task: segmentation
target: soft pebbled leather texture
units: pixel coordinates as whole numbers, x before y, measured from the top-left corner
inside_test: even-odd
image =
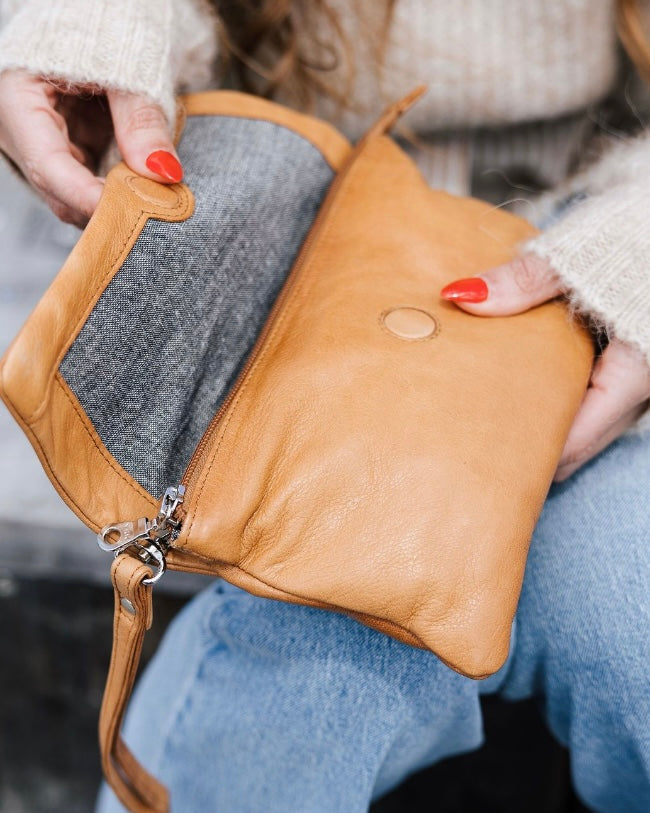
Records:
[[[184,523],[167,561],[171,567],[215,573],[257,594],[343,611],[410,644],[427,647],[457,671],[478,678],[494,672],[504,663],[530,539],[571,423],[585,391],[592,363],[591,339],[558,301],[514,317],[489,319],[471,316],[438,299],[439,288],[453,279],[474,275],[515,255],[517,245],[534,231],[525,221],[475,200],[458,198],[429,189],[410,159],[383,133],[403,108],[394,107],[353,152],[331,127],[258,99],[218,91],[187,99],[189,114],[275,118],[309,137],[340,171],[249,367],[187,481]],[[57,371],[59,361],[130,246],[128,236],[145,217],[191,211],[191,193],[184,187],[147,186],[147,201],[132,174],[122,166],[111,175],[104,200],[78,248],[8,353],[2,368],[2,395],[27,432],[56,487],[91,528],[153,512],[156,501],[112,460]]]

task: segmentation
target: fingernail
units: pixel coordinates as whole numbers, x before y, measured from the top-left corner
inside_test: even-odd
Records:
[[[485,281],[479,277],[456,280],[443,288],[440,293],[441,297],[446,300],[473,303],[479,303],[485,301],[488,296],[488,287]]]
[[[162,150],[158,150],[150,154],[146,160],[146,165],[149,170],[167,180],[174,182],[180,182],[183,177],[183,170],[181,165],[177,159],[172,153]]]

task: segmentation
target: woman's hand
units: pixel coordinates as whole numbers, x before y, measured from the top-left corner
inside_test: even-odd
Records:
[[[18,70],[0,73],[0,150],[7,154],[58,217],[82,227],[94,212],[101,194],[104,181],[96,175],[101,157],[114,135],[123,158],[135,172],[163,183],[179,182],[182,177],[182,169],[175,152],[169,126],[162,110],[144,97],[113,91],[103,92],[94,88],[70,88]]]
[[[650,368],[641,353],[632,346],[613,338],[596,362],[585,398],[570,431],[555,477],[556,481],[563,481],[582,465],[601,451],[635,422],[644,411],[650,398]],[[562,290],[558,278],[546,261],[529,253],[508,264],[494,268],[478,277],[454,282],[444,288],[440,295],[468,312],[484,316],[499,316],[523,312],[561,294]]]

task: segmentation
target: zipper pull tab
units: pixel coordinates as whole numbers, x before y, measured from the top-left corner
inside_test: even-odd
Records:
[[[129,549],[147,565],[151,566],[154,572],[151,578],[144,581],[145,584],[152,584],[158,581],[166,570],[166,553],[173,540],[177,537],[180,530],[181,522],[175,518],[175,513],[184,500],[185,487],[181,484],[167,488],[163,496],[158,514],[152,521],[144,517],[135,520],[113,523],[103,528],[98,535],[97,539],[100,549],[114,553],[115,558]]]
[[[98,535],[97,541],[99,546],[102,550],[115,553],[116,555],[124,551],[139,541],[148,537],[151,525],[151,521],[144,517],[133,521],[128,521],[112,524],[104,527]]]

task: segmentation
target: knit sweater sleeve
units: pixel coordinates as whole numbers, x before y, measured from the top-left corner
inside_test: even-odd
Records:
[[[119,90],[144,95],[161,106],[172,123],[175,117],[175,93],[204,88],[209,84],[216,52],[217,32],[215,19],[206,0],[49,0],[0,0],[0,70],[20,69],[72,84]]]
[[[527,243],[524,248],[546,258],[562,280],[570,299],[577,308],[597,321],[610,335],[639,348],[650,365],[650,133],[645,133],[633,142],[614,148],[589,171],[573,181],[573,200],[565,214],[538,237]]]
[[[603,127],[597,151],[580,171],[540,201],[539,220],[549,223],[540,236],[527,243],[523,248],[546,258],[562,280],[570,300],[577,309],[588,315],[613,338],[617,338],[639,349],[650,365],[650,88],[630,66],[622,74],[611,100],[617,115],[615,129]],[[621,127],[627,130],[637,129],[637,136],[626,136]]]

